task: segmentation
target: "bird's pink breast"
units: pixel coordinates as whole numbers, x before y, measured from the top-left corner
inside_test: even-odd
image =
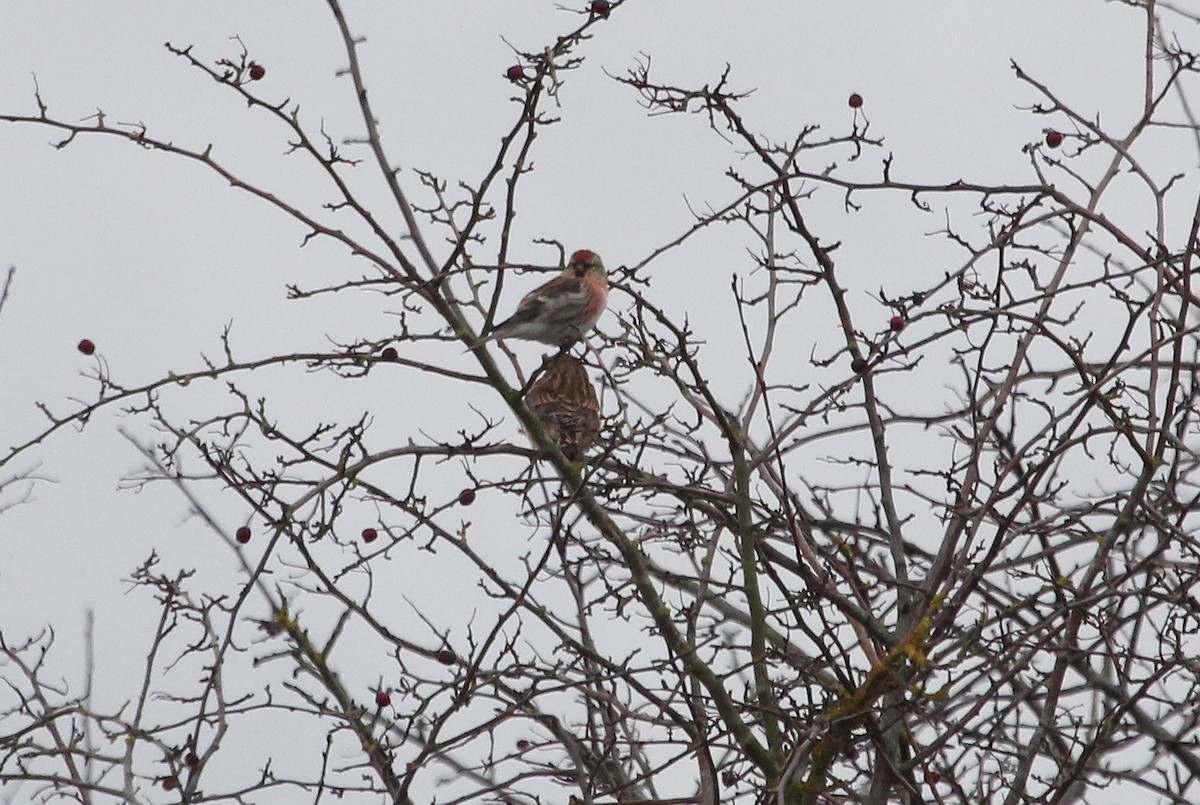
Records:
[[[585,316],[587,320],[594,323],[599,317],[605,308],[607,303],[608,289],[601,281],[593,277],[589,277],[585,280],[588,284],[588,300],[585,309]]]

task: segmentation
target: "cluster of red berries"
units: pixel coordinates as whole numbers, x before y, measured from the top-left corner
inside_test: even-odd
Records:
[[[1054,129],[1048,129],[1045,134],[1045,142],[1046,146],[1052,149],[1058,148],[1064,142],[1064,134]],[[849,95],[848,102],[849,107],[856,110],[862,107],[864,102],[863,96],[856,92]]]
[[[458,505],[469,506],[475,502],[477,495],[476,490],[468,487],[462,490],[456,498]],[[235,538],[237,542],[244,545],[248,543],[252,536],[252,530],[247,526],[241,526],[235,532]],[[379,531],[373,527],[367,527],[362,530],[361,535],[363,542],[369,544],[375,541],[379,535]]]
[[[597,17],[604,18],[608,17],[612,8],[610,0],[591,0],[588,6],[588,11]],[[519,64],[508,67],[504,74],[507,79],[515,83],[521,81],[526,78],[525,68]]]

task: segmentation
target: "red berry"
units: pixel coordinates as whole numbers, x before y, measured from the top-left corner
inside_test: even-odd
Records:
[[[936,785],[941,779],[941,775],[939,772],[932,770],[926,772],[926,781],[931,785]]]
[[[390,694],[385,690],[378,690],[375,695],[375,702],[378,707],[387,707],[390,703]]]
[[[249,76],[251,80],[256,81],[260,80],[265,76],[266,70],[262,65],[255,63],[251,63],[249,67]]]
[[[467,506],[472,505],[476,498],[476,493],[474,489],[468,488],[461,491],[457,500],[460,505]]]
[[[516,743],[517,749],[522,751],[528,749],[531,745],[529,741],[525,739],[519,739]]]
[[[378,534],[377,530],[375,528],[369,527],[363,530],[361,535],[364,542],[369,543],[373,542],[377,538]]]
[[[525,76],[524,68],[520,65],[514,65],[507,68],[505,75],[509,80],[514,82],[522,80]]]
[[[611,7],[609,0],[592,0],[590,7],[590,11],[594,14],[606,18],[609,14]]]
[[[863,99],[861,95],[857,93],[854,93],[849,96],[848,105],[852,108],[860,108],[863,104]]]
[[[889,322],[890,328],[894,331],[901,331],[906,325],[906,321],[904,317],[900,315],[896,315],[891,318]]]
[[[385,361],[394,361],[398,356],[396,349],[392,347],[388,347],[381,351],[381,359]]]
[[[852,360],[851,368],[856,374],[860,374],[866,371],[868,367],[868,364],[866,360],[862,358],[856,358]]]
[[[1050,148],[1057,148],[1062,144],[1064,137],[1062,133],[1052,129],[1047,132],[1045,136],[1046,145]]]
[[[249,542],[251,537],[251,530],[248,526],[243,526],[238,528],[235,535],[237,541],[242,544],[245,544]]]
[[[736,775],[731,771],[726,771],[722,773],[722,781],[725,786],[733,786],[737,781]]]
[[[457,660],[457,656],[451,649],[441,649],[437,655],[437,660],[444,665],[451,665]]]
[[[198,755],[194,752],[188,752],[185,758],[185,763],[190,767],[196,767],[199,763],[199,759]]]
[[[77,344],[77,348],[83,355],[92,355],[95,350],[95,345],[90,339],[83,339]]]
[[[179,783],[178,779],[173,775],[169,775],[161,778],[162,787],[167,790],[172,790],[178,787]]]

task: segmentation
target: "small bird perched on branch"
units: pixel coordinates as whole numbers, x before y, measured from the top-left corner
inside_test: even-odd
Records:
[[[595,325],[607,304],[608,286],[607,273],[599,255],[589,250],[580,250],[573,253],[569,262],[560,275],[534,290],[524,297],[511,317],[496,326],[482,342],[507,338],[516,338],[535,341],[564,348],[585,337]]]
[[[595,440],[599,430],[600,408],[597,394],[581,362],[571,355],[561,352],[544,362],[540,374],[526,393],[525,400],[533,413],[537,415],[547,436],[555,442],[568,460],[574,462],[581,460],[584,452]]]

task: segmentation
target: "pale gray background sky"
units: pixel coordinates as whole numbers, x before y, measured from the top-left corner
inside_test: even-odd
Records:
[[[1024,182],[1032,177],[1023,148],[1054,122],[1019,109],[1037,98],[1012,76],[1011,58],[1079,108],[1119,130],[1140,108],[1141,13],[1120,4],[1081,0],[944,3],[629,0],[583,50],[587,62],[567,78],[559,123],[539,138],[515,228],[513,259],[549,263],[554,256],[531,240],[543,236],[599,251],[611,266],[636,263],[690,225],[688,206],[722,205],[734,192],[722,173],[740,157],[695,116],[647,118],[633,94],[603,73],[622,73],[648,52],[659,77],[687,86],[715,80],[728,61],[733,88],[756,90],[740,109],[753,130],[784,140],[809,123],[837,135],[850,128],[849,93],[862,93],[873,136],[885,136],[895,178]],[[128,385],[199,366],[199,353],[219,354],[219,335],[228,321],[244,357],[327,348],[327,339],[380,338],[390,330],[387,300],[360,296],[288,304],[284,284],[314,284],[363,271],[344,251],[325,242],[298,249],[303,232],[296,224],[200,168],[111,139],[81,138],[61,152],[49,147],[52,132],[0,124],[0,268],[18,267],[0,323],[0,446],[26,441],[43,424],[35,400],[61,413],[94,391],[82,374],[96,363],[75,351],[79,338],[91,338],[116,379]],[[34,112],[33,74],[51,113],[76,121],[102,109],[110,121],[144,122],[152,134],[194,147],[211,141],[214,156],[248,177],[309,202],[323,198],[311,175],[283,156],[285,132],[164,50],[163,43],[192,44],[203,59],[235,54],[237,34],[268,73],[254,90],[299,104],[306,121],[322,119],[334,140],[361,134],[336,29],[325,5],[317,2],[11,2],[0,5],[0,111]],[[187,507],[172,490],[117,491],[140,460],[116,428],[150,438],[145,421],[105,415],[80,432],[62,431],[1,474],[39,466],[31,501],[0,515],[0,629],[13,638],[52,622],[60,634],[63,675],[77,668],[84,610],[97,608],[102,682],[113,701],[125,698],[122,634],[148,617],[143,595],[126,595],[121,581],[153,548],[170,564],[200,563],[218,589],[236,589],[236,564],[196,522],[183,523]],[[574,21],[552,0],[410,0],[390,3],[346,2],[352,29],[368,39],[360,54],[384,136],[409,191],[418,189],[409,168],[429,169],[450,181],[479,177],[518,110],[502,71],[515,60],[508,44],[535,50]],[[858,216],[829,215],[819,221],[823,238],[844,240],[839,256],[852,305],[866,314],[880,285],[899,293],[928,284],[961,264],[960,254],[930,236],[945,221],[881,199]],[[401,440],[421,429],[446,435],[476,422],[464,399],[439,400],[440,389],[397,389],[396,378],[378,373],[366,381],[295,380],[295,415],[371,410],[381,431]],[[658,301],[672,311],[688,310],[700,333],[720,331],[731,273],[744,267],[741,235],[716,228],[651,265]],[[735,374],[716,381],[729,406],[736,407],[749,382]],[[229,529],[244,523],[248,512],[230,498],[219,504]],[[534,280],[514,279],[510,305]],[[481,397],[479,405],[498,414],[498,400]],[[873,155],[860,175],[879,171]],[[449,472],[447,496],[460,485]]]

